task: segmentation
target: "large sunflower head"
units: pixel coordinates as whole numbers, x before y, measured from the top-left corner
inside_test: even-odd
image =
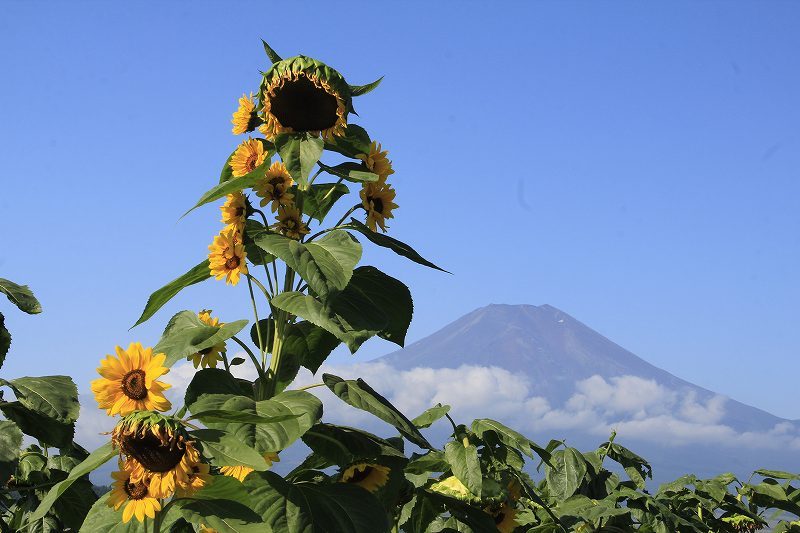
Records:
[[[130,470],[132,481],[147,480],[150,492],[155,498],[169,498],[178,487],[192,487],[192,482],[199,471],[200,457],[199,453],[181,425],[173,419],[166,418],[155,413],[141,412],[131,414],[118,423],[112,433],[112,443],[127,457],[126,468]]]
[[[251,92],[250,95],[243,94],[239,101],[238,109],[233,113],[231,121],[233,125],[232,131],[234,135],[237,135],[252,131],[262,123],[256,112],[256,104],[253,98],[253,94]]]
[[[236,285],[239,281],[240,275],[247,273],[246,255],[241,234],[236,226],[227,226],[215,237],[209,248],[209,263],[211,275],[220,280],[224,278],[227,284]]]
[[[263,124],[259,130],[270,140],[280,133],[305,132],[321,133],[326,139],[343,134],[347,124],[347,115],[352,106],[351,90],[341,75],[335,70],[321,62],[304,55],[275,62],[263,76],[259,93]]]
[[[107,501],[107,505],[117,510],[125,503],[122,519],[124,524],[128,522],[134,515],[139,522],[144,522],[145,516],[154,519],[156,513],[162,509],[159,500],[150,493],[148,479],[142,479],[135,481],[131,479],[132,472],[124,467],[120,470],[111,474],[114,481]]]
[[[354,484],[362,487],[370,492],[375,492],[382,487],[388,482],[390,470],[387,466],[372,463],[358,462],[350,465],[343,471],[340,478],[340,482]]]
[[[241,231],[244,227],[245,223],[250,212],[248,201],[244,194],[240,191],[235,192],[227,195],[225,203],[220,208],[222,215],[221,221],[227,225],[233,225]]]
[[[238,177],[243,176],[251,172],[264,162],[269,154],[264,150],[264,146],[260,140],[251,138],[241,143],[234,152],[230,160],[230,165],[233,177]]]
[[[243,481],[255,469],[242,465],[235,466],[222,466],[219,472],[223,475],[235,478],[240,481]],[[270,468],[274,462],[280,462],[280,459],[277,453],[273,452],[269,452],[263,455],[263,457]]]
[[[218,363],[222,358],[222,354],[226,353],[226,346],[224,341],[207,348],[187,356],[187,360],[191,361],[195,368],[216,368]],[[200,321],[207,325],[216,327],[223,325],[216,316],[212,318],[210,310],[204,310],[197,314]]]
[[[102,360],[97,370],[102,377],[91,382],[91,387],[100,408],[106,410],[109,416],[119,414],[124,416],[134,411],[145,410],[166,411],[172,406],[162,392],[172,386],[156,379],[170,370],[163,366],[166,357],[164,353],[154,354],[152,348],[144,348],[139,342],[133,342],[126,350],[119,346],[116,347],[116,356],[108,355]]]
[[[368,170],[378,175],[381,181],[385,181],[389,175],[394,174],[391,160],[387,159],[388,151],[380,149],[382,145],[372,140],[369,154],[360,154],[355,156],[362,161]]]
[[[310,232],[307,226],[302,220],[302,215],[299,209],[293,205],[280,206],[278,213],[278,228],[281,233],[292,239],[299,240],[301,236]]]
[[[260,206],[264,207],[271,202],[271,210],[273,213],[277,211],[278,207],[292,204],[294,195],[288,191],[294,182],[290,174],[282,162],[275,162],[270,167],[263,178],[258,181],[253,188],[256,195],[261,197]]]
[[[379,226],[383,232],[387,232],[386,219],[393,218],[392,210],[399,207],[394,201],[396,194],[395,190],[384,180],[380,180],[373,182],[365,182],[360,192],[363,207],[367,213],[366,224],[372,231],[376,231]]]

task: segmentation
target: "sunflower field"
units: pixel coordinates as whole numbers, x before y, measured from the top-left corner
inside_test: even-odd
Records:
[[[374,335],[403,347],[414,306],[406,284],[361,261],[363,245],[383,247],[423,267],[445,271],[387,232],[398,208],[388,151],[350,118],[355,114],[353,99],[375,90],[381,81],[351,86],[337,70],[306,56],[282,59],[264,42],[268,62],[256,91],[243,94],[233,115],[233,134],[246,136],[224,163],[220,177],[189,211],[221,202],[221,228],[211,241],[205,259],[151,295],[135,325],[148,321],[183,288],[211,279],[248,293],[251,305],[238,317],[219,317],[207,309],[182,310],[167,321],[160,339],[118,347],[99,361],[98,376],[90,385],[97,406],[116,422],[106,444],[90,453],[73,440],[79,409],[77,385],[67,376],[24,377],[0,380],[0,531],[5,532],[274,532],[278,533],[485,532],[681,532],[800,531],[800,475],[761,469],[744,481],[729,473],[705,480],[690,474],[652,490],[650,464],[611,436],[592,450],[580,451],[558,440],[536,442],[493,419],[453,420],[446,405],[434,405],[411,420],[366,382],[318,372],[328,356],[342,343],[352,353]],[[328,389],[336,398],[389,424],[397,431],[385,436],[323,421],[323,404],[314,393],[316,387]],[[188,360],[196,369],[183,398],[175,405],[167,397],[170,367]],[[29,314],[42,311],[30,288],[1,278],[0,289],[18,309]],[[106,491],[98,491],[87,475],[110,461],[116,467]],[[430,442],[422,431],[438,423],[452,430],[447,443]],[[289,447],[309,450],[304,460],[282,465],[282,476],[274,468]],[[12,340],[0,313],[0,366],[9,352]],[[301,367],[320,377],[317,384],[296,386]],[[239,365],[251,365],[257,378],[251,381],[235,376]]]

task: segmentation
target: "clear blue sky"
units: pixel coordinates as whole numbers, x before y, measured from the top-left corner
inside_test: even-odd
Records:
[[[794,393],[800,368],[799,283],[800,257],[800,4],[793,2],[414,2],[392,3],[155,2],[119,3],[0,2],[0,276],[30,284],[43,302],[45,314],[28,318],[3,305],[15,342],[1,375],[68,373],[86,390],[99,359],[116,345],[138,340],[152,345],[172,312],[211,306],[226,321],[247,317],[246,288],[208,282],[184,292],[147,324],[129,332],[150,292],[201,260],[219,224],[216,206],[201,210],[178,222],[178,216],[217,180],[222,163],[239,140],[230,134],[230,115],[241,92],[254,90],[267,63],[258,39],[265,38],[285,57],[302,53],[330,63],[356,85],[386,75],[381,89],[356,100],[361,123],[391,151],[400,207],[390,231],[456,275],[450,276],[422,268],[383,252],[369,252],[365,259],[410,284],[417,306],[409,340],[416,340],[475,308],[490,303],[547,303],[559,307],[652,363],[690,381],[786,417],[800,418]],[[393,347],[375,339],[356,358],[383,355]]]

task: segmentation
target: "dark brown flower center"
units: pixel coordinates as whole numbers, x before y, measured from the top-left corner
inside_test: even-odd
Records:
[[[185,453],[184,449],[178,447],[177,443],[163,444],[160,439],[148,431],[144,435],[138,434],[129,434],[124,437],[121,444],[123,451],[135,459],[147,470],[151,472],[163,473],[172,470],[175,466],[179,464]]]
[[[357,483],[366,479],[372,473],[374,469],[370,466],[366,466],[363,470],[354,469],[353,473],[348,481],[350,483]]]
[[[335,96],[316,86],[307,77],[300,75],[297,80],[288,80],[280,87],[274,88],[274,95],[270,97],[271,103],[271,112],[278,120],[283,127],[289,127],[296,132],[325,130],[335,125],[337,120],[337,100]]]
[[[381,198],[372,198],[371,201],[373,208],[373,210],[377,212],[382,214],[383,212],[384,206],[383,202]]]
[[[121,383],[122,390],[125,395],[134,400],[142,400],[147,397],[148,391],[146,387],[146,378],[144,370],[137,369],[129,372],[122,378]]]
[[[505,513],[501,511],[494,515],[494,520],[495,524],[499,524],[502,523],[505,518]]]
[[[242,216],[244,212],[244,208],[242,207],[237,207],[235,213],[235,217],[240,217]]]
[[[238,267],[240,263],[240,259],[236,256],[235,256],[226,260],[225,265],[227,269],[234,269]]]
[[[130,481],[126,481],[123,488],[125,492],[130,500],[138,500],[142,499],[147,496],[148,492],[148,488],[146,484],[142,480],[138,483],[131,483]]]

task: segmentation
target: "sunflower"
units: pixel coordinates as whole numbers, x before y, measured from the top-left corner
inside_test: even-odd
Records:
[[[201,367],[206,368],[216,368],[218,362],[222,359],[222,355],[227,351],[224,341],[210,347],[188,356],[187,359],[192,362],[195,368]],[[200,321],[209,326],[219,327],[223,325],[218,318],[212,318],[210,314],[211,310],[204,310],[197,314]]]
[[[236,466],[224,466],[220,467],[220,473],[226,476],[233,477],[242,482],[254,469],[241,465]],[[273,452],[269,452],[263,455],[268,467],[271,467],[274,462],[280,462],[280,459],[277,453]]]
[[[386,219],[393,218],[392,210],[400,207],[394,201],[396,193],[392,187],[383,180],[379,180],[374,182],[365,182],[360,192],[360,196],[362,200],[362,204],[367,213],[366,225],[373,231],[377,231],[378,225],[384,233],[387,231]]]
[[[153,355],[153,348],[143,348],[141,343],[134,342],[125,350],[119,346],[115,347],[116,357],[108,355],[102,360],[97,370],[102,377],[92,381],[91,387],[100,408],[106,410],[109,417],[118,414],[124,416],[136,410],[147,410],[166,411],[172,407],[162,392],[172,386],[156,379],[170,370],[163,366],[167,355],[161,353]]]
[[[265,161],[268,155],[264,150],[263,144],[260,140],[251,138],[241,143],[231,157],[230,164],[233,176],[236,177],[243,176],[251,172]]]
[[[293,194],[287,192],[293,183],[292,177],[282,162],[276,162],[271,165],[264,178],[260,179],[253,188],[255,193],[261,198],[260,206],[264,207],[271,202],[271,211],[275,213],[280,205],[290,205],[293,201]]]
[[[117,510],[125,503],[122,520],[126,524],[134,515],[139,522],[144,522],[145,516],[154,519],[155,513],[161,510],[161,504],[149,491],[147,480],[143,479],[136,481],[131,480],[131,472],[123,467],[121,470],[111,474],[114,480],[111,492],[107,501],[107,505]]]
[[[355,156],[362,161],[368,170],[378,175],[380,181],[385,181],[389,175],[393,174],[392,162],[387,157],[388,151],[382,151],[379,143],[372,141],[369,154],[360,154]]]
[[[504,503],[494,509],[485,509],[486,512],[491,515],[499,532],[504,533],[510,533],[514,531],[518,525],[515,520],[517,512],[515,508]]]
[[[340,482],[355,484],[373,493],[386,484],[389,478],[390,469],[382,465],[370,463],[354,463],[345,469],[341,475]]]
[[[186,488],[193,486],[194,477],[201,473],[200,464],[200,454],[181,426],[176,422],[153,413],[134,413],[117,424],[112,433],[112,443],[127,457],[126,468],[131,472],[130,477],[134,482],[146,479],[151,496],[158,498],[168,498],[174,493],[177,487]]]
[[[243,94],[239,101],[239,108],[233,113],[231,122],[233,123],[232,134],[237,135],[252,131],[258,126],[261,122],[256,113],[256,105],[251,92],[250,95]]]
[[[236,285],[239,281],[240,275],[247,273],[246,255],[240,233],[235,226],[226,226],[219,235],[214,237],[213,243],[209,247],[209,262],[211,275],[220,280],[226,278],[226,284]]]
[[[263,125],[258,129],[270,140],[280,133],[305,132],[320,133],[326,139],[343,135],[347,124],[347,115],[352,106],[350,88],[343,78],[337,71],[318,61],[304,56],[299,56],[277,62],[263,75],[259,96],[261,100]]]
[[[300,210],[295,205],[288,205],[279,207],[278,214],[278,228],[281,233],[292,239],[299,240],[301,236],[310,232],[308,228],[301,218]]]
[[[189,497],[207,485],[211,478],[209,471],[209,465],[204,463],[199,463],[193,466],[192,471],[189,475],[187,481],[182,483],[178,483],[175,492],[176,497]]]
[[[221,221],[227,225],[233,225],[242,232],[248,215],[248,204],[247,199],[241,191],[237,191],[227,195],[225,203],[220,208],[222,215]]]

